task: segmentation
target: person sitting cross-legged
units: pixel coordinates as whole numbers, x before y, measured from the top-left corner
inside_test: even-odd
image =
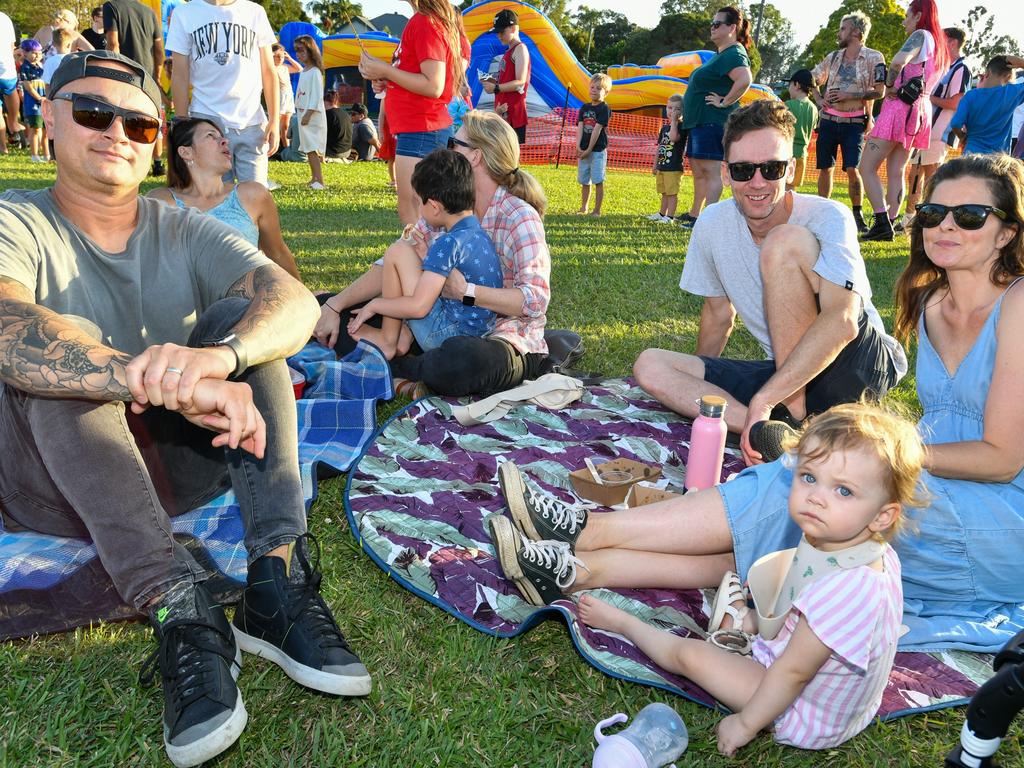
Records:
[[[148,174],[159,126],[160,90],[148,71],[120,54],[99,51],[68,54],[54,74],[42,114],[61,161],[53,187],[34,191],[10,190],[0,195],[0,433],[0,489],[4,528],[92,539],[101,562],[122,599],[150,618],[159,647],[144,667],[143,679],[159,673],[164,689],[163,741],[175,766],[195,766],[227,749],[243,730],[248,716],[236,683],[242,650],[269,658],[300,684],[336,695],[364,695],[370,692],[371,676],[347,644],[321,594],[315,540],[308,535],[298,459],[296,409],[285,358],[306,343],[318,315],[318,303],[308,291],[233,230],[213,217],[139,196],[139,184]],[[204,584],[205,570],[171,533],[170,518],[209,501],[232,487],[241,511],[248,562],[248,581],[231,624]]]
[[[693,230],[679,286],[704,298],[695,355],[660,349],[644,350],[633,367],[640,387],[676,412],[689,417],[697,416],[696,399],[711,393],[727,398],[726,422],[730,430],[741,435],[741,446],[748,465],[762,461],[762,451],[750,444],[751,425],[770,419],[797,422],[839,403],[857,401],[867,394],[880,398],[908,369],[902,347],[886,333],[880,317],[871,302],[871,289],[857,240],[856,226],[848,208],[837,202],[785,190],[794,173],[792,147],[795,119],[782,102],[759,101],[732,114],[725,127],[723,180],[732,186],[733,197],[708,207]],[[737,312],[766,353],[766,360],[752,361],[721,358]]]

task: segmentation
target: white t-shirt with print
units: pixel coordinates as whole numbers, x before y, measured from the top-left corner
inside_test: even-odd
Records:
[[[166,46],[169,51],[188,56],[192,96],[188,113],[219,117],[226,127],[237,129],[266,124],[266,115],[261,105],[263,87],[260,52],[262,47],[272,45],[275,37],[264,8],[250,0],[237,0],[227,5],[214,5],[204,0],[194,0],[176,7],[172,16]]]
[[[10,18],[6,13],[0,12],[0,80],[18,79],[18,73],[14,59],[13,50],[16,40],[13,24]]]

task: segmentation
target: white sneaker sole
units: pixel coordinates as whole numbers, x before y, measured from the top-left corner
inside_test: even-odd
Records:
[[[372,689],[371,675],[346,677],[317,670],[297,662],[275,646],[265,641],[249,635],[232,625],[237,644],[244,651],[264,658],[278,665],[293,680],[303,686],[326,693],[342,696],[365,696],[370,694]]]
[[[512,581],[523,597],[528,602],[537,606],[544,606],[545,602],[536,588],[532,585],[519,563],[517,555],[519,551],[515,540],[516,532],[505,518],[498,517],[489,521],[489,527],[500,565],[505,576]]]
[[[165,749],[169,759],[176,768],[191,768],[211,759],[223,752],[236,742],[246,726],[248,717],[240,691],[237,696],[236,704],[230,717],[216,730],[201,739],[184,746],[175,746],[167,742],[165,733],[164,741]],[[236,666],[232,669],[233,677],[237,678],[237,672],[240,665],[241,650],[236,655]]]
[[[540,541],[541,537],[533,523],[525,502],[526,487],[520,471],[513,462],[507,461],[499,466],[499,484],[512,518],[519,529],[527,538],[533,541]]]

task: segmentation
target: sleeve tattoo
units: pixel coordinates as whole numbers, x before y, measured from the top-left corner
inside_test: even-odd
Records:
[[[60,315],[18,295],[26,293],[23,287],[11,280],[0,278],[0,379],[14,387],[42,397],[67,397],[108,401],[132,399],[126,384],[125,367],[132,358],[90,338]]]

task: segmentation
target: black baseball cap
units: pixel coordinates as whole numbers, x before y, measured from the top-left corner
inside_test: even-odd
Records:
[[[496,14],[494,18],[493,29],[494,32],[500,32],[509,27],[518,24],[518,18],[516,13],[510,9],[503,9]]]
[[[367,114],[366,107],[360,103],[356,103],[351,106],[349,110],[350,114],[352,113]]]
[[[801,86],[804,90],[808,92],[814,88],[814,80],[813,75],[809,69],[801,69],[794,72],[788,82],[794,82]]]
[[[160,90],[152,75],[136,62],[120,54],[105,50],[95,50],[68,54],[63,59],[52,76],[48,90],[50,99],[71,82],[90,77],[99,77],[133,85],[143,91],[151,100],[159,113],[161,102]],[[121,69],[94,64],[95,60],[115,62],[127,67],[130,71],[126,72]]]

